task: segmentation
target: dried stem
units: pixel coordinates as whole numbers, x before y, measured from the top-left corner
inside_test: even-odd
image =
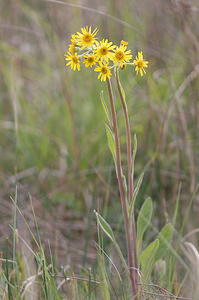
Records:
[[[133,173],[131,170],[132,161],[131,144],[131,134],[130,125],[127,106],[122,90],[119,78],[119,74],[118,69],[117,67],[115,72],[116,76],[116,80],[117,86],[121,101],[125,120],[126,127],[126,131],[127,151],[128,173],[128,177],[129,197],[129,201],[130,205],[131,205],[133,198]],[[132,216],[128,216],[133,219],[132,220],[132,228],[129,229],[132,230],[133,251],[133,257],[134,269],[136,273],[136,285],[137,287],[139,277],[138,275],[137,268],[138,270],[137,257],[136,236],[135,218],[134,215],[134,208],[132,211]],[[131,230],[130,233],[131,235]]]
[[[133,273],[134,271],[132,250],[131,239],[129,228],[127,204],[125,194],[122,175],[121,157],[120,150],[119,132],[118,131],[117,119],[114,101],[114,98],[110,79],[107,78],[107,84],[110,103],[111,111],[115,141],[116,155],[116,159],[117,175],[119,187],[121,201],[124,220],[127,247],[128,257],[128,261],[130,276],[133,294],[135,300],[137,299],[137,290],[136,281]]]

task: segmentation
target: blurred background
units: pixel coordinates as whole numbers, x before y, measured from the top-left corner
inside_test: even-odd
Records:
[[[147,196],[152,197],[155,208],[154,225],[159,228],[172,218],[180,185],[181,189],[179,208],[180,213],[177,226],[181,227],[183,217],[192,199],[193,201],[185,232],[189,232],[194,228],[198,227],[199,193],[196,189],[199,178],[199,6],[198,0],[122,0],[94,0],[62,1],[0,0],[0,77],[0,221],[0,248],[4,248],[6,236],[11,241],[12,231],[9,225],[13,222],[13,203],[9,196],[16,200],[20,209],[33,231],[35,230],[31,201],[37,218],[42,242],[47,245],[49,240],[52,251],[57,255],[58,265],[66,261],[75,265],[91,263],[95,258],[96,223],[93,210],[98,209],[104,217],[116,227],[121,218],[121,211],[118,188],[112,158],[108,148],[104,124],[105,118],[100,99],[101,90],[107,100],[106,85],[97,79],[89,69],[83,69],[79,72],[74,72],[65,67],[64,55],[67,51],[71,35],[85,25],[99,28],[99,38],[107,38],[117,45],[122,39],[128,42],[135,58],[140,49],[149,63],[146,76],[142,78],[135,75],[134,69],[130,67],[121,72],[120,76],[126,95],[132,131],[137,134],[138,144],[135,172],[136,179],[144,171],[145,175],[136,206],[136,213]],[[121,147],[125,151],[125,126],[118,97],[116,103],[120,129]],[[27,239],[28,235],[22,219],[18,213],[17,224],[20,234]],[[197,236],[190,238],[197,244]],[[122,163],[126,166],[125,152]],[[118,232],[123,237],[121,226]]]

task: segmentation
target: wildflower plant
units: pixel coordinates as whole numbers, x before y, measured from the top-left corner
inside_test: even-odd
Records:
[[[81,32],[78,32],[72,35],[71,42],[69,49],[65,57],[67,62],[66,65],[71,67],[71,69],[79,71],[81,62],[88,68],[93,68],[94,72],[98,72],[98,79],[107,84],[111,115],[103,99],[102,103],[108,122],[106,127],[108,142],[115,164],[116,173],[118,181],[125,228],[127,253],[128,253],[128,266],[126,267],[131,284],[134,299],[138,299],[139,295],[138,287],[139,279],[138,263],[139,261],[137,253],[138,248],[137,245],[136,228],[134,214],[134,207],[136,196],[142,181],[143,175],[138,181],[137,187],[134,190],[134,163],[137,145],[136,135],[134,138],[134,150],[132,155],[131,133],[127,105],[125,99],[125,95],[119,79],[119,70],[124,70],[127,66],[134,67],[136,72],[143,76],[145,70],[148,66],[148,62],[144,60],[142,52],[139,51],[135,61],[131,52],[128,48],[128,42],[122,40],[118,46],[114,44],[106,39],[98,40],[97,35],[98,31],[97,28],[93,30],[89,26],[81,28]],[[128,170],[128,184],[126,184],[126,179],[122,169],[119,132],[117,122],[117,116],[115,106],[115,102],[110,78],[115,75],[117,87],[122,105],[126,128],[126,138]],[[97,219],[101,228],[109,236],[116,246],[116,248],[120,249],[113,234],[111,227],[103,218],[99,213],[96,213]],[[120,250],[119,251],[120,256],[124,262],[123,256]]]
[[[98,79],[105,82],[107,78],[110,79],[113,73],[118,69],[124,69],[127,65],[134,66],[137,73],[137,75],[139,71],[141,76],[146,73],[145,68],[149,67],[148,66],[148,61],[144,60],[142,52],[138,52],[135,60],[132,60],[133,55],[131,54],[131,50],[127,50],[128,42],[122,40],[119,46],[113,44],[113,42],[109,42],[108,39],[103,39],[99,42],[97,36],[98,30],[96,27],[93,31],[90,27],[86,26],[86,27],[81,28],[81,31],[71,35],[71,43],[68,50],[67,54],[65,55],[65,59],[67,62],[66,66],[70,65],[72,70],[80,70],[80,63],[82,62],[86,68],[96,66],[94,69],[95,72],[99,72]]]

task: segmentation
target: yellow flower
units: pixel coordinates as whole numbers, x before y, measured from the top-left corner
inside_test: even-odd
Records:
[[[71,53],[77,52],[75,51],[77,50],[76,47],[77,43],[75,34],[72,34],[71,37],[71,44],[69,45],[69,49],[67,50]]]
[[[104,61],[108,62],[108,60],[112,58],[113,54],[111,51],[113,51],[115,47],[112,42],[108,42],[107,38],[105,41],[104,39],[98,43],[97,44],[97,49],[95,51],[97,58],[98,61],[100,59],[101,61],[106,60]]]
[[[99,62],[99,66],[96,67],[94,71],[99,72],[100,72],[98,76],[98,79],[102,78],[101,79],[101,81],[105,81],[108,76],[109,80],[111,76],[112,75],[110,70],[110,66],[109,68],[108,63],[104,65],[102,62]]]
[[[118,66],[118,63],[120,63],[120,66],[123,67],[123,64],[130,61],[132,59],[131,50],[127,50],[126,52],[126,46],[121,46],[116,48],[114,53],[113,60],[116,66]]]
[[[122,40],[120,44],[121,44],[121,46],[127,47],[128,46],[128,42],[127,42],[123,40]]]
[[[75,52],[76,52],[75,42],[72,42],[69,46],[69,50],[68,51],[73,54]]]
[[[85,65],[85,67],[89,67],[89,65],[92,69],[92,66],[96,64],[96,59],[95,55],[84,55],[85,61],[83,62]]]
[[[127,67],[126,66],[124,63],[123,66],[120,66],[120,69],[123,70]]]
[[[71,43],[74,43],[75,45],[76,41],[76,35],[74,34],[71,35],[72,39],[71,37]]]
[[[81,28],[82,33],[78,32],[77,33],[75,36],[76,42],[77,40],[77,45],[81,46],[81,49],[85,49],[84,48],[93,46],[94,42],[96,42],[96,37],[95,37],[98,31],[97,28],[92,32],[91,29],[91,25],[88,29],[88,26],[84,27]]]
[[[146,72],[144,68],[147,68],[148,66],[148,61],[145,61],[143,58],[143,56],[142,51],[140,52],[138,52],[138,56],[135,57],[137,58],[133,61],[135,65],[135,70],[138,75],[139,70],[140,71],[140,75],[143,76],[143,74],[146,74]]]
[[[71,69],[73,69],[75,71],[77,67],[78,72],[79,70],[80,72],[80,61],[78,55],[77,57],[77,53],[74,54],[74,55],[69,52],[68,51],[68,55],[64,55],[66,56],[65,60],[68,61],[69,61],[66,65],[66,66],[71,65]]]

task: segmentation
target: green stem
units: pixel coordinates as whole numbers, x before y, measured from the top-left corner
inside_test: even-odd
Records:
[[[107,78],[107,84],[110,103],[111,111],[113,126],[115,141],[116,155],[116,159],[117,175],[119,187],[121,201],[124,220],[127,247],[128,257],[128,261],[130,276],[133,294],[136,297],[133,299],[137,299],[137,290],[136,281],[134,277],[133,266],[133,260],[132,251],[131,238],[128,223],[128,214],[127,205],[124,188],[123,184],[122,173],[121,159],[120,148],[119,133],[118,129],[116,112],[115,108],[114,99],[111,83],[110,79]]]
[[[131,205],[133,198],[133,174],[131,171],[132,158],[131,149],[131,137],[130,124],[129,119],[127,106],[122,90],[119,78],[119,74],[118,69],[117,67],[115,72],[116,76],[116,80],[117,86],[121,101],[125,120],[126,128],[127,151],[128,174],[128,178],[129,196],[129,201],[130,205]],[[132,218],[132,222],[128,222],[133,225],[130,229],[130,234],[132,230],[133,250],[133,255],[134,269],[136,273],[136,287],[139,279],[137,269],[138,269],[137,258],[136,236],[136,230],[134,213],[134,209],[133,208],[132,213],[132,215],[128,218]]]

